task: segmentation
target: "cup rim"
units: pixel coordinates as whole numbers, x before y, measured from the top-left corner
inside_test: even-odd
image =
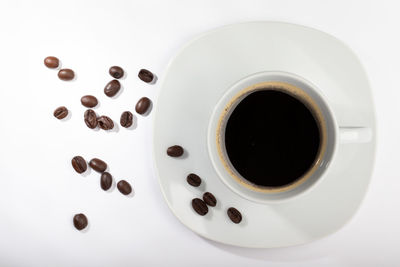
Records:
[[[279,202],[295,198],[308,192],[318,184],[323,178],[326,172],[327,167],[336,154],[338,144],[337,140],[338,136],[338,128],[336,120],[332,111],[319,89],[314,85],[305,79],[295,74],[281,71],[264,71],[252,74],[245,77],[236,82],[227,89],[224,94],[217,103],[210,118],[208,130],[208,150],[213,166],[219,177],[226,186],[239,195],[255,202]],[[217,144],[217,129],[220,128],[219,121],[221,117],[229,117],[229,114],[223,116],[220,108],[225,108],[228,101],[232,100],[232,93],[234,96],[249,86],[241,86],[253,80],[264,78],[265,82],[272,81],[267,77],[280,77],[279,82],[292,84],[286,80],[292,80],[297,81],[301,84],[305,85],[311,91],[317,95],[325,110],[326,115],[330,116],[329,120],[332,125],[329,129],[334,137],[330,139],[333,143],[328,162],[323,162],[316,169],[320,169],[323,163],[326,169],[321,170],[321,173],[317,179],[298,192],[291,194],[296,188],[300,188],[307,181],[309,177],[294,187],[282,192],[260,192],[247,188],[245,190],[233,185],[232,182],[239,183],[227,171],[225,167],[221,169],[221,165],[223,166],[218,150],[221,147],[226,147]],[[251,192],[264,195],[275,196],[269,199],[252,196]],[[277,195],[286,193],[284,197],[278,199]],[[318,159],[324,161],[325,153]],[[325,139],[328,140],[329,136],[325,133]],[[261,83],[259,82],[252,82],[253,85]],[[324,125],[328,125],[327,121]],[[294,183],[299,180],[297,178]],[[235,170],[233,166],[230,167]],[[310,176],[315,173],[314,171]]]
[[[318,104],[302,89],[289,83],[280,81],[266,81],[251,85],[238,91],[228,103],[226,104],[219,117],[216,132],[216,138],[218,155],[226,170],[237,182],[253,191],[269,194],[277,193],[291,190],[296,187],[299,186],[312,176],[313,173],[317,170],[319,163],[323,158],[326,151],[327,141],[327,132],[326,121]],[[316,156],[312,163],[305,173],[295,179],[290,183],[280,186],[273,187],[257,185],[251,182],[240,174],[233,165],[228,156],[225,144],[224,145],[226,126],[228,121],[232,113],[240,102],[253,93],[268,90],[280,91],[291,96],[305,105],[316,121],[321,140]]]

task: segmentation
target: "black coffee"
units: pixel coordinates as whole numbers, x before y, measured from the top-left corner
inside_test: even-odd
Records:
[[[292,96],[281,91],[273,90],[262,90],[253,92],[242,100],[233,111],[227,122],[225,134],[225,144],[228,157],[235,169],[247,180],[259,186],[278,187],[287,185],[295,181],[308,171],[313,164],[317,156],[321,139],[318,123],[309,109],[299,100]]]

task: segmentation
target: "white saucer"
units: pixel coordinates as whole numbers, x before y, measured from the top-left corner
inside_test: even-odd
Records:
[[[187,44],[170,63],[164,77],[155,108],[154,117],[154,158],[162,191],[170,209],[183,224],[201,236],[218,242],[245,247],[281,247],[302,244],[321,238],[338,230],[355,214],[365,194],[372,173],[375,151],[375,126],[374,107],[369,84],[365,73],[358,59],[352,51],[340,41],[325,33],[305,27],[291,24],[274,22],[255,22],[225,26],[206,33]],[[372,128],[372,142],[353,144],[340,144],[335,159],[332,163],[324,179],[307,194],[299,196],[294,200],[281,203],[265,204],[256,203],[243,198],[232,191],[221,181],[212,165],[207,148],[207,133],[210,117],[215,105],[229,87],[242,78],[259,71],[283,71],[296,74],[317,85],[326,97],[340,126],[359,126]],[[200,198],[205,191],[213,192],[219,204],[203,217],[194,212],[191,206],[191,200],[196,197]],[[181,145],[187,151],[182,158],[171,158],[166,155],[166,148],[176,144]],[[243,220],[240,224],[232,223],[226,213],[226,209],[233,206],[242,212]],[[186,175],[192,172],[203,178],[203,184],[198,188],[191,187],[186,181]]]

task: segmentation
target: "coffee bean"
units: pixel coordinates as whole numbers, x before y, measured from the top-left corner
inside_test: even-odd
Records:
[[[172,157],[179,157],[183,155],[184,151],[182,147],[178,145],[176,145],[169,147],[167,150],[167,154]]]
[[[109,70],[109,74],[116,79],[118,79],[122,77],[123,77],[124,73],[123,69],[121,67],[117,66],[111,66]]]
[[[146,97],[142,97],[137,103],[135,109],[137,113],[142,115],[146,113],[151,104],[151,100],[150,99]]]
[[[131,112],[127,111],[126,111],[121,114],[120,123],[122,127],[129,128],[131,125],[132,127],[133,121],[133,114]]]
[[[85,111],[84,116],[84,121],[88,128],[93,129],[97,127],[98,123],[96,113],[91,109],[89,109]]]
[[[231,220],[233,222],[237,224],[241,222],[242,221],[242,217],[241,213],[235,208],[231,207],[227,210],[227,214]]]
[[[55,110],[53,114],[56,118],[61,120],[61,119],[65,118],[68,114],[68,109],[66,107],[62,106],[60,107],[59,107]]]
[[[112,175],[110,173],[106,172],[105,172],[103,173],[102,173],[100,181],[101,188],[105,191],[106,191],[111,188],[112,182]]]
[[[108,83],[107,84],[104,89],[104,92],[107,96],[112,97],[116,95],[119,91],[121,87],[121,85],[119,81],[117,80],[113,80]]]
[[[97,98],[91,95],[86,95],[82,97],[81,100],[82,105],[89,108],[93,108],[93,107],[97,106],[98,102]]]
[[[208,212],[208,208],[205,202],[202,200],[198,198],[196,198],[192,200],[192,206],[195,211],[200,215],[203,216],[207,214]]]
[[[73,218],[73,223],[76,229],[81,230],[82,230],[87,227],[88,223],[88,219],[87,218],[84,214],[80,213],[81,214],[76,214]]]
[[[65,81],[69,81],[73,79],[74,79],[75,75],[73,70],[69,69],[61,69],[58,73],[59,80],[60,79]]]
[[[187,179],[188,184],[190,184],[192,186],[196,187],[200,186],[201,182],[201,178],[197,175],[193,173],[192,173],[188,175],[186,181]]]
[[[203,194],[203,199],[206,204],[212,207],[215,207],[217,203],[217,201],[214,195],[209,192],[207,192]]]
[[[59,64],[59,59],[53,56],[49,56],[45,58],[44,61],[45,66],[49,68],[58,68]]]
[[[117,187],[120,192],[125,195],[129,195],[132,191],[132,188],[130,184],[126,181],[124,180],[122,180],[118,182]]]
[[[107,168],[107,164],[103,161],[97,158],[93,158],[89,163],[89,166],[99,173],[103,173]]]
[[[80,156],[75,156],[71,161],[72,165],[76,172],[80,173],[80,174],[86,171],[87,169],[87,164],[84,158]]]
[[[153,73],[148,70],[145,69],[141,69],[138,74],[138,77],[143,81],[147,83],[151,83],[153,81],[154,77]]]
[[[97,119],[99,127],[104,130],[110,130],[114,128],[114,125],[113,120],[106,116],[101,116]]]

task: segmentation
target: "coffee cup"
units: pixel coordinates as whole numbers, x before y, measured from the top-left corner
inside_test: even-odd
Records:
[[[208,131],[208,149],[212,163],[220,179],[234,192],[247,199],[262,203],[275,203],[290,200],[309,192],[322,181],[336,155],[339,144],[343,144],[369,142],[372,138],[370,128],[358,125],[350,126],[340,126],[337,121],[327,99],[316,85],[297,75],[285,72],[271,72],[256,73],[242,79],[229,87],[216,105],[210,119]]]

